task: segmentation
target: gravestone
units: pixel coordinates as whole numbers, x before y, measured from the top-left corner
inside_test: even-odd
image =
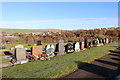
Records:
[[[26,57],[25,48],[21,48],[17,47],[19,48],[15,48],[15,57],[17,61],[16,64],[20,64],[28,62],[26,59]]]
[[[102,39],[99,39],[99,43],[102,43]]]
[[[74,52],[73,45],[74,44],[69,43],[65,45],[65,51],[68,53],[73,53]]]
[[[106,40],[106,44],[110,43],[109,42],[108,38],[104,39]]]
[[[74,50],[75,52],[79,52],[80,50],[80,44],[81,43],[78,42],[74,43]]]
[[[92,43],[95,48],[97,45],[97,40],[93,40]]]
[[[96,42],[97,40],[97,45],[99,45],[99,41],[97,37]]]
[[[89,47],[93,47],[91,40],[89,43]]]
[[[102,39],[102,43],[105,44],[105,39]]]
[[[15,48],[24,48],[24,46],[22,45],[16,45]]]
[[[54,45],[47,45],[46,48],[46,53],[48,57],[54,57],[56,55],[54,54],[55,50]]]
[[[32,46],[31,51],[32,51],[32,55],[36,56],[38,58],[42,53],[42,45],[40,46],[41,45],[37,46]]]
[[[84,41],[81,41],[80,44],[80,49],[83,50],[84,50]]]
[[[65,53],[64,40],[59,40],[58,43],[58,55],[63,55],[67,53]]]
[[[38,42],[37,40],[37,45],[42,45],[40,39]]]
[[[113,42],[111,38],[109,39],[109,43],[112,43]]]
[[[88,38],[85,38],[84,41],[84,47],[87,48],[89,47],[88,42]]]

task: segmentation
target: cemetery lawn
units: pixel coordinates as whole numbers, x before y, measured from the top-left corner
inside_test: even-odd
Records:
[[[113,43],[107,44],[103,46],[91,48],[83,51],[71,53],[72,54],[60,55],[53,58],[50,59],[52,60],[45,61],[41,61],[39,60],[34,62],[24,63],[26,64],[11,66],[13,67],[3,68],[2,71],[3,77],[8,78],[58,78],[64,75],[68,74],[73,71],[78,69],[78,65],[77,62],[84,62],[88,63],[106,55],[109,54],[109,50],[113,50],[117,48],[118,44],[119,43],[115,42]],[[82,63],[81,64],[82,66]]]

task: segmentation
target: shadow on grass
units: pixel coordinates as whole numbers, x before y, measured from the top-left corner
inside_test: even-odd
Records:
[[[8,51],[4,51],[4,54],[8,56],[12,56],[13,54]]]
[[[95,61],[99,62],[110,65],[114,66],[118,66],[116,67],[120,66],[120,64],[115,63],[108,61],[100,60],[99,59],[95,60]]]
[[[110,59],[120,61],[120,59],[118,58],[112,58]]]
[[[120,51],[117,51],[109,50],[109,52],[116,53],[120,53]]]
[[[88,72],[93,73],[100,76],[104,77],[106,79],[110,79],[108,78],[113,79],[120,73],[117,68],[117,70],[114,70],[101,66],[95,64],[85,63],[77,61],[74,62],[78,64],[78,69],[81,69]],[[109,64],[107,63],[111,64],[112,63],[108,62],[104,62],[106,63]],[[113,65],[114,64],[116,66],[118,65],[113,63],[112,64]],[[103,63],[103,61],[97,60],[99,61]],[[83,64],[82,66],[80,65]]]

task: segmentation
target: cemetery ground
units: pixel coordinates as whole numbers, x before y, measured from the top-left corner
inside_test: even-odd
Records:
[[[78,63],[75,62],[83,62],[79,64],[79,66],[82,66],[84,62],[85,63],[89,63],[106,55],[109,54],[109,50],[113,50],[117,48],[118,44],[117,42],[113,42],[115,43],[111,43],[101,46],[95,47],[88,49],[78,52],[70,53],[72,54],[60,55],[56,56],[47,61],[42,61],[38,60],[33,62],[26,63],[21,65],[17,65],[5,68],[2,69],[2,76],[5,78],[58,78],[68,74],[77,70],[78,69]]]

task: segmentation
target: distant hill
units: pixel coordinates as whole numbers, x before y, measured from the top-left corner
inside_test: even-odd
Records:
[[[10,29],[4,28],[0,28],[1,33],[2,32],[13,33],[17,32],[20,33],[28,33],[37,32],[41,32],[52,31],[55,32],[53,31],[60,32],[64,30],[56,29]]]

